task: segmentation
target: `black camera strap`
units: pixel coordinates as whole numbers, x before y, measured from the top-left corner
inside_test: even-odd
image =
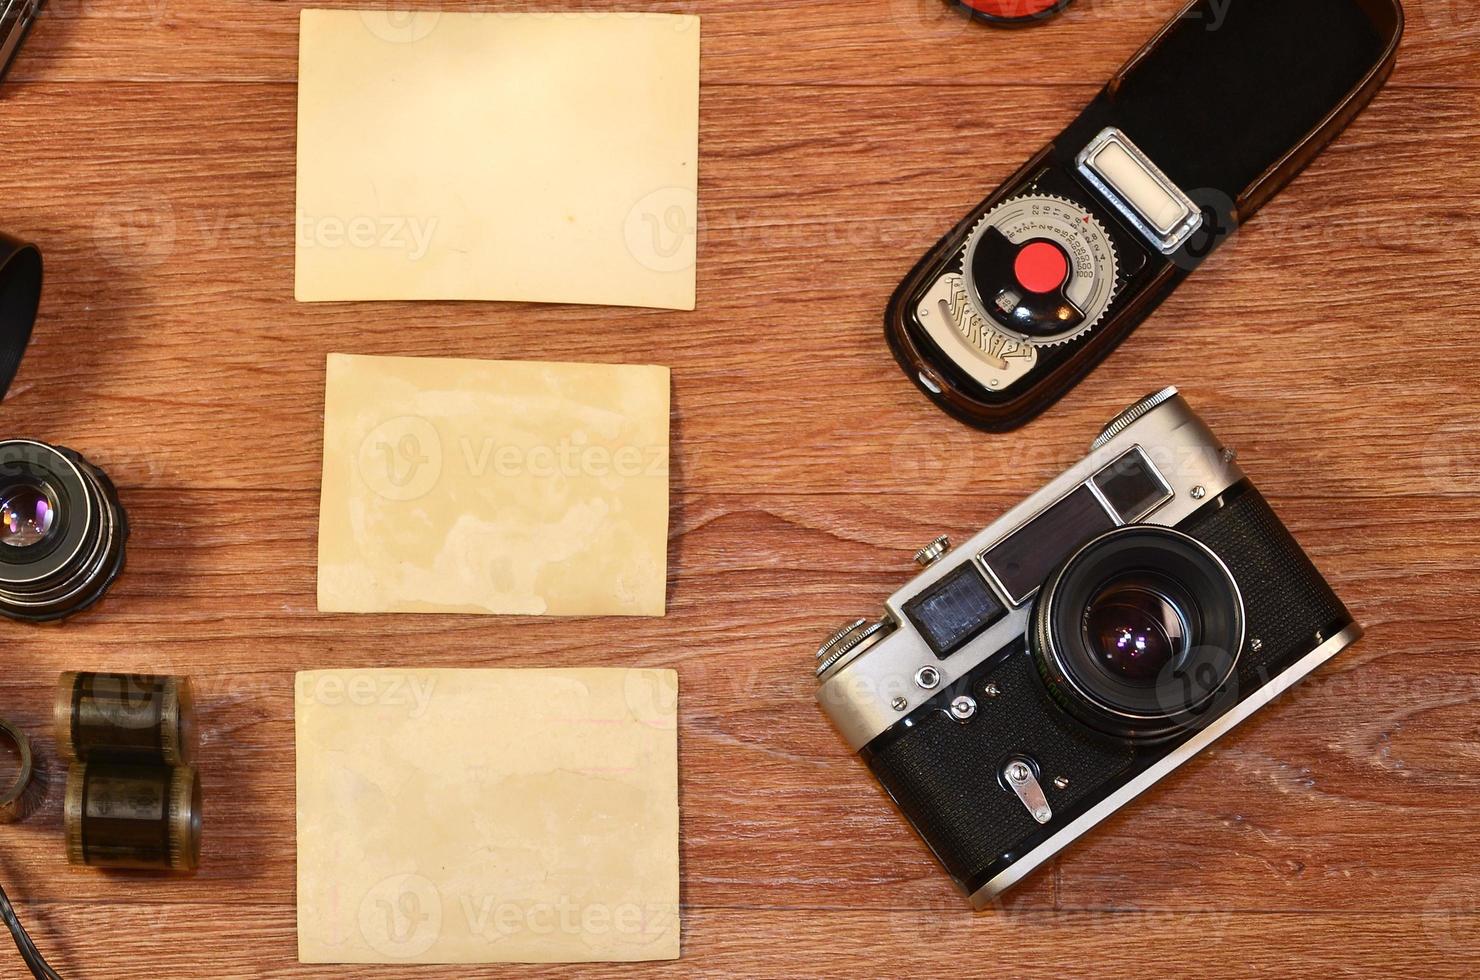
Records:
[[[0,399],[4,396],[16,372],[29,340],[39,303],[42,277],[42,264],[39,250],[34,246],[0,233]],[[5,76],[36,16],[43,0],[0,0],[0,80]]]
[[[42,285],[42,261],[40,251],[34,246],[0,232],[0,399],[4,396],[17,371],[29,341],[39,305]]]
[[[41,0],[0,0],[0,78],[3,78],[41,6]]]

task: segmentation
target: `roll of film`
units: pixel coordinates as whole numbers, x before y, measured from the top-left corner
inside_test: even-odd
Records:
[[[102,760],[174,766],[191,764],[196,748],[192,689],[188,678],[170,676],[67,672],[59,677],[54,713],[58,750],[66,762],[77,762]]]
[[[187,677],[70,672],[59,676],[54,711],[57,744],[62,757],[71,762],[64,803],[66,850],[69,863],[104,868],[192,871],[199,865],[202,828],[202,801],[199,774],[192,764],[197,746],[192,687]]]
[[[193,871],[199,864],[202,821],[200,784],[196,769],[186,766],[135,765],[111,762],[75,762],[69,772],[64,807],[64,819],[67,857],[71,864],[105,868]]]

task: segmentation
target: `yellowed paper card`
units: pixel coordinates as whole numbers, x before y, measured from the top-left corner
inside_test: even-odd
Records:
[[[377,10],[304,10],[301,15],[297,164],[296,296],[300,300],[512,300],[694,309],[700,19],[689,15],[576,12],[568,14]]]
[[[318,548],[318,609],[328,612],[413,612],[551,615],[662,615],[665,608],[668,502],[669,370],[650,366],[330,355],[327,364],[324,449]]]
[[[304,963],[398,963],[567,962],[672,959],[680,955],[676,677],[670,670],[384,670],[313,671],[296,675],[298,958]]]

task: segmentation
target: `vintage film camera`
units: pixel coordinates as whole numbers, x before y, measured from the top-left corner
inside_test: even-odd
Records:
[[[1359,626],[1224,446],[1172,387],[1131,406],[1107,426],[1085,459],[954,551],[942,537],[915,556],[927,570],[886,600],[882,619],[850,623],[827,640],[818,653],[819,703],[978,909],[1359,637]]]

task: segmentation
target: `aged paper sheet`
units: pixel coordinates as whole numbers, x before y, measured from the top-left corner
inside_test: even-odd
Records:
[[[324,447],[318,546],[318,607],[321,611],[582,615],[662,615],[665,608],[668,505],[669,371],[659,366],[330,355],[327,364]]]
[[[674,671],[637,669],[351,670],[307,671],[296,676],[298,956],[307,963],[571,962],[670,959],[679,956],[679,830],[676,721],[677,679]]]
[[[450,299],[534,301],[694,309],[697,226],[699,18],[691,15],[577,12],[563,14],[379,10],[303,10],[300,25],[295,294],[301,301]]]

